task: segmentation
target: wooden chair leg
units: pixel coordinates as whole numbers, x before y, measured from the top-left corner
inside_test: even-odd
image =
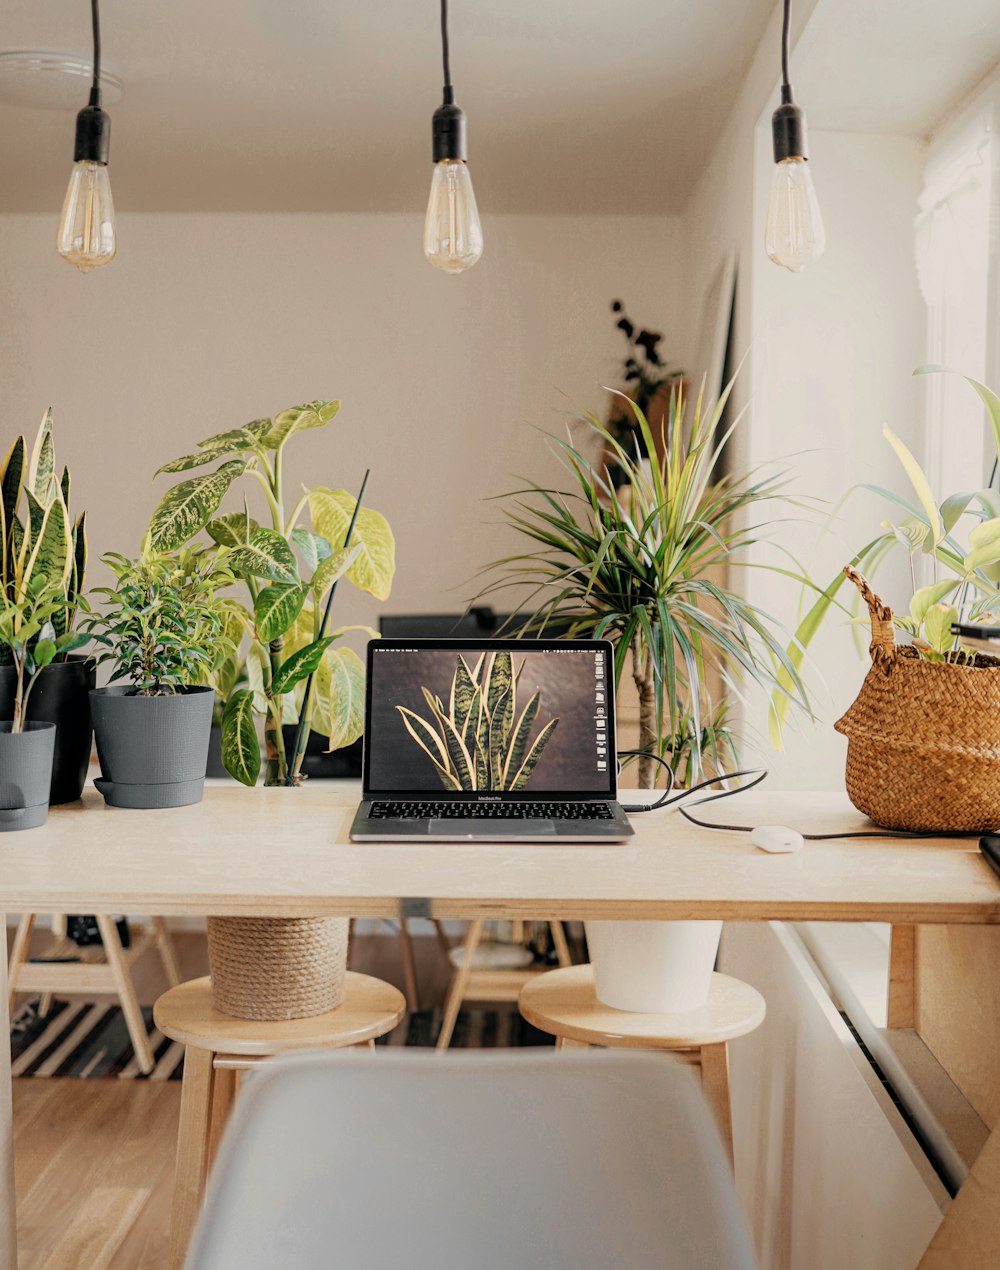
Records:
[[[407,919],[400,916],[399,921],[399,934],[403,965],[404,981],[404,989],[408,1007],[412,1011],[419,1010],[420,1004],[413,945]]]
[[[454,973],[447,995],[441,1031],[435,1047],[439,1050],[446,1050],[450,1044],[457,1017],[468,986],[472,971],[474,955],[481,939],[484,923],[482,919],[477,919],[470,922],[465,940],[462,966]]]
[[[723,1042],[701,1046],[700,1059],[703,1091],[715,1117],[732,1167],[734,1156],[728,1056],[728,1044]]]
[[[213,1088],[215,1081],[214,1054],[210,1051],[188,1046],[185,1053],[180,1115],[168,1261],[169,1270],[182,1270],[194,1225],[201,1206],[208,1169],[212,1112]]]
[[[916,927],[909,925],[892,925],[891,930],[887,1022],[888,1028],[914,1028],[916,1024],[915,991],[915,953]]]
[[[563,968],[571,966],[573,962],[563,924],[559,921],[551,921],[550,927],[559,966]]]
[[[9,964],[9,1008],[12,1015],[14,1008],[14,1001],[20,969],[27,959],[27,953],[35,921],[35,914],[23,914],[20,919],[11,949]]]
[[[152,926],[158,951],[168,982],[172,986],[176,986],[181,982],[181,978],[171,937],[166,925],[165,920],[161,917],[152,917]]]
[[[558,1050],[573,1049],[581,1049],[585,1050],[591,1048],[587,1043],[571,1038],[560,1036],[556,1038],[556,1044],[555,1048]]]
[[[213,1069],[208,1150],[208,1166],[214,1161],[222,1135],[229,1117],[236,1094],[238,1083],[238,1070],[233,1068],[223,1068],[215,1069],[213,1061]]]
[[[145,1025],[130,974],[124,958],[121,944],[115,922],[108,915],[100,915],[97,919],[106,957],[120,1002],[139,1068],[145,1075],[153,1071],[154,1061]]]
[[[441,919],[432,919],[438,944],[445,959],[450,961],[451,943],[445,931]]]

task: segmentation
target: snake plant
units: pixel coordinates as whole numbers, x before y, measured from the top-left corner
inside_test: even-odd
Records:
[[[532,739],[532,733],[540,707],[540,693],[536,691],[517,714],[517,686],[524,662],[515,670],[510,652],[483,653],[472,668],[459,654],[447,704],[425,687],[421,690],[431,713],[431,721],[403,706],[395,706],[408,733],[431,760],[445,789],[454,791],[517,791],[525,788],[559,720],[551,718]]]
[[[45,591],[50,612],[46,637],[57,643],[56,660],[60,660],[87,640],[72,636],[84,580],[87,550],[84,513],[73,522],[69,510],[71,478],[67,467],[57,478],[52,428],[52,411],[48,409],[43,416],[29,459],[24,436],[17,437],[0,466],[0,559],[4,597],[15,606]],[[0,664],[10,664],[15,659],[9,645],[0,646]],[[30,644],[29,653],[42,634],[36,630]]]

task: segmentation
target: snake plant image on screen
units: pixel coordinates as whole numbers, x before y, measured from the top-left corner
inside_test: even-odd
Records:
[[[484,653],[471,669],[462,656],[458,656],[447,705],[426,687],[421,690],[431,713],[432,722],[401,705],[395,706],[408,733],[432,761],[445,789],[456,791],[517,791],[525,788],[558,722],[558,717],[547,721],[532,739],[532,733],[540,708],[540,692],[535,692],[517,714],[517,687],[524,661],[515,670],[510,652]]]

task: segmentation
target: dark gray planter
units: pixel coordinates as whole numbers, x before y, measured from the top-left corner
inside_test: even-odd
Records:
[[[103,777],[94,783],[109,805],[133,808],[160,808],[188,805],[202,800],[215,692],[210,688],[189,688],[170,696],[144,697],[134,695],[130,687],[114,686],[91,691],[90,697],[96,742]]]
[[[47,819],[56,727],[52,722],[25,722],[23,733],[12,734],[12,721],[0,722],[0,832],[34,828],[43,825]]]
[[[95,661],[86,655],[71,655],[65,661],[53,663],[42,670],[29,696],[27,720],[53,723],[57,727],[49,801],[50,805],[64,804],[80,798],[86,780],[92,745],[92,732],[89,693],[95,686]],[[12,717],[17,674],[12,666],[0,667],[0,719]]]

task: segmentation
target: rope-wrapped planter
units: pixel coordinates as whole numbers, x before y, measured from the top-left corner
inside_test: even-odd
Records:
[[[896,645],[891,609],[879,599],[859,572],[849,567],[843,571],[858,588],[868,607],[872,631],[870,650],[872,664],[855,702],[834,726],[848,737],[846,785],[852,804],[881,827],[918,832],[960,831],[978,833],[1000,828],[1000,659],[978,654],[962,662],[932,662],[922,658],[914,648]]]
[[[230,1016],[259,1021],[270,1021],[309,1017],[325,1013],[340,1005],[344,998],[349,926],[349,918],[285,918],[209,917],[207,922],[209,959],[214,1007]]]

